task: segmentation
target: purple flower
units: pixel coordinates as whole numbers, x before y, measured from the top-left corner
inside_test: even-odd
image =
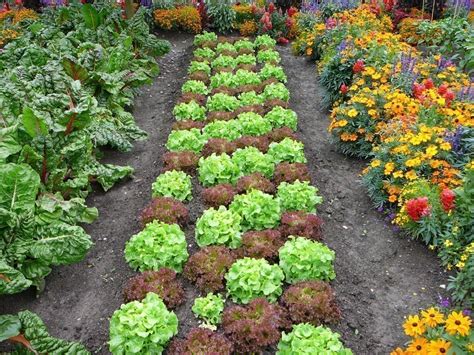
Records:
[[[439,297],[439,305],[444,308],[449,308],[451,303],[450,304],[450,300],[449,297],[445,298],[444,298],[440,296]]]
[[[382,206],[381,206],[377,208],[377,211],[381,213],[384,211],[384,207]]]
[[[472,312],[472,310],[468,309],[464,309],[463,311],[463,315],[466,316],[471,316]]]
[[[152,0],[140,0],[141,7],[142,6],[150,8],[152,5]]]

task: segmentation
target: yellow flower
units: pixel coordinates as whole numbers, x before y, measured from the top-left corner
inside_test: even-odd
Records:
[[[443,314],[433,307],[430,308],[421,312],[422,318],[422,319],[426,325],[432,328],[438,326],[436,325],[441,324],[444,322],[444,318]]]
[[[399,170],[398,170],[394,172],[393,175],[394,178],[402,178],[404,175],[403,171]]]
[[[465,267],[465,263],[461,261],[459,262],[455,265],[457,268],[461,270]]]
[[[426,349],[428,345],[428,341],[423,337],[418,337],[411,341],[410,345],[408,346],[407,351],[410,354],[427,354],[427,350]]]
[[[430,158],[434,156],[438,153],[438,151],[436,147],[437,146],[431,145],[427,147],[425,152],[428,157]]]
[[[449,248],[450,247],[453,245],[452,241],[448,239],[447,238],[444,242],[445,247]]]
[[[426,330],[422,320],[420,319],[418,315],[413,315],[415,316],[408,316],[408,318],[403,325],[404,330],[406,335],[413,337],[419,336],[423,334]]]
[[[347,125],[348,123],[348,121],[346,120],[340,120],[340,122],[339,120],[337,124],[339,127],[343,127]]]
[[[396,348],[395,350],[390,353],[390,355],[406,355],[407,353],[407,352],[400,348]]]
[[[375,109],[372,109],[368,110],[368,112],[369,116],[373,117],[373,118],[377,116],[377,111]]]
[[[358,115],[358,111],[355,109],[353,108],[349,110],[347,114],[348,114],[348,116],[352,118],[357,116]]]
[[[377,80],[381,78],[381,74],[380,73],[376,73],[371,76],[373,80]]]
[[[384,169],[384,173],[385,175],[389,175],[393,172],[395,168],[395,164],[393,162],[389,162],[385,164]]]
[[[470,326],[472,322],[470,318],[464,315],[460,312],[453,311],[447,318],[445,327],[447,332],[452,335],[460,334],[462,336],[468,335],[470,330]]]
[[[405,162],[405,165],[408,167],[416,167],[420,165],[421,165],[421,159],[419,158],[413,158],[415,159],[410,159]]]
[[[409,180],[415,180],[417,177],[417,175],[415,171],[413,170],[409,170],[409,171],[405,173],[405,177]]]
[[[381,165],[381,161],[377,159],[374,160],[370,163],[371,167],[375,168]]]
[[[427,349],[428,351],[428,355],[439,355],[446,354],[448,350],[451,345],[451,343],[443,339],[440,339],[436,340],[431,340],[429,344]]]
[[[444,143],[440,144],[440,148],[443,150],[447,151],[451,150],[451,144],[448,142],[442,142]]]

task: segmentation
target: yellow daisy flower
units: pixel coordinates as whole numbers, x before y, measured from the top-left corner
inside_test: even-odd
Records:
[[[420,319],[418,315],[413,315],[415,316],[409,316],[403,325],[404,330],[406,335],[413,337],[422,335],[425,331],[426,330],[422,320]]]
[[[421,312],[422,318],[422,319],[426,325],[432,328],[438,326],[436,325],[441,324],[444,322],[444,318],[443,314],[433,307],[430,308]]]
[[[459,312],[454,311],[447,316],[445,328],[447,332],[452,335],[460,334],[462,336],[468,335],[470,330],[470,326],[472,322],[469,317],[463,315],[461,311]]]

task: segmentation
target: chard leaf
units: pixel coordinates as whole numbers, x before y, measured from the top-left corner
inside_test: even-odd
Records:
[[[94,29],[95,31],[99,25],[100,21],[100,17],[98,11],[90,4],[84,4],[81,8],[81,12],[83,16],[84,21],[87,28]]]
[[[31,286],[32,282],[26,278],[21,272],[10,266],[4,260],[0,259],[0,294],[14,294],[25,290]]]
[[[22,147],[18,142],[16,138],[16,133],[17,125],[1,129],[0,130],[0,161],[7,159],[8,157],[21,151]]]
[[[11,315],[1,315],[0,318],[0,342],[1,342],[19,334],[21,330],[21,324],[20,320],[17,316]]]
[[[28,134],[33,138],[39,135],[46,135],[48,130],[45,121],[41,118],[35,115],[32,109],[28,108],[29,107],[24,107],[22,117],[22,122],[25,129]]]

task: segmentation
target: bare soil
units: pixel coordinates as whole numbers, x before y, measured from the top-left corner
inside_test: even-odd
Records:
[[[424,246],[394,232],[379,213],[375,211],[360,181],[359,174],[365,163],[335,152],[327,133],[328,115],[320,104],[323,93],[315,75],[315,66],[303,58],[291,56],[289,48],[280,48],[284,68],[289,78],[288,87],[292,95],[290,105],[299,115],[299,136],[304,141],[311,175],[325,201],[318,211],[325,222],[325,242],[336,251],[336,279],[333,283],[343,315],[342,321],[331,328],[341,333],[345,344],[357,354],[388,354],[392,348],[406,341],[401,328],[404,315],[436,302],[443,289],[447,276],[441,269],[435,255]],[[150,133],[147,141],[137,143],[131,153],[106,152],[106,162],[133,166],[135,170],[134,179],[121,183],[106,194],[96,190],[88,199],[88,204],[99,209],[99,220],[85,227],[96,243],[85,260],[78,264],[55,268],[47,280],[45,291],[37,298],[33,289],[18,295],[0,297],[0,314],[13,313],[28,309],[40,314],[53,336],[82,342],[94,353],[107,355],[108,323],[111,315],[123,303],[122,290],[125,283],[134,273],[125,262],[123,252],[126,241],[141,229],[136,218],[151,198],[151,185],[161,169],[165,143],[173,122],[172,110],[184,81],[192,49],[192,35],[172,33],[162,36],[172,42],[172,51],[160,60],[161,74],[136,100],[133,112],[140,127]],[[193,286],[185,282],[187,303],[177,308],[181,336],[198,324],[191,312],[192,303],[197,294]],[[195,221],[204,209],[200,196],[200,185],[194,182],[194,199],[190,204],[191,220]],[[193,237],[194,221],[186,230],[191,254],[197,249]],[[0,344],[0,351],[7,349],[6,345]]]

